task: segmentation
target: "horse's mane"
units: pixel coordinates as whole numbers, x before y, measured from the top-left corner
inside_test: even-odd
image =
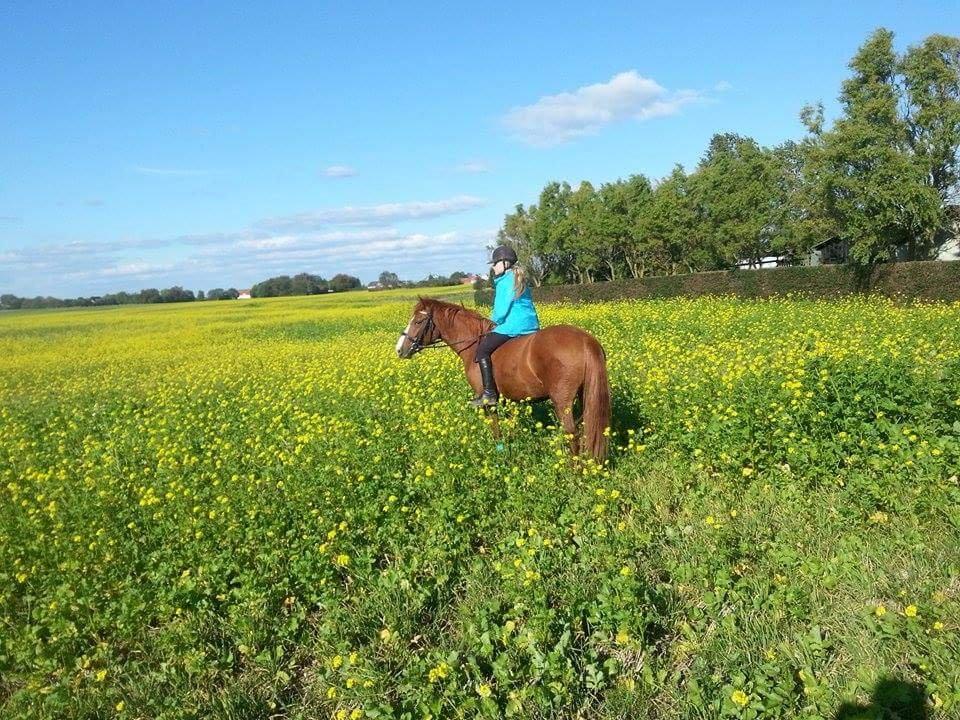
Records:
[[[433,298],[427,298],[421,297],[416,307],[417,311],[421,310],[431,312],[434,317],[443,320],[451,321],[455,319],[467,321],[472,329],[475,329],[478,335],[487,331],[493,326],[492,322],[477,312],[460,305]]]

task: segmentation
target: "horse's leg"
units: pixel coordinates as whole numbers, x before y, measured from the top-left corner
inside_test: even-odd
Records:
[[[569,439],[571,456],[576,457],[579,455],[579,440],[577,432],[577,423],[574,415],[573,398],[565,395],[563,396],[555,395],[551,397],[555,412],[563,427],[565,433]]]
[[[492,434],[495,440],[500,441],[502,440],[501,430],[499,424],[499,417],[495,408],[489,407],[484,408],[485,415],[489,418]]]

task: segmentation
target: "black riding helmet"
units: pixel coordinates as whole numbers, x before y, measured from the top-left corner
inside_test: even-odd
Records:
[[[491,264],[495,264],[499,261],[505,261],[515,265],[518,259],[516,252],[511,247],[503,245],[496,248],[493,253],[491,259]]]

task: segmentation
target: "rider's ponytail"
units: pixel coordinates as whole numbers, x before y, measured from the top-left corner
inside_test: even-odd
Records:
[[[515,298],[519,298],[526,288],[526,272],[522,265],[516,264],[511,267],[514,274],[514,282]]]

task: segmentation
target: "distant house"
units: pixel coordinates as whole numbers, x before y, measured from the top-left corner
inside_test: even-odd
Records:
[[[737,261],[736,267],[740,269],[757,269],[782,266],[792,264],[791,258],[786,255],[770,255],[759,258],[759,260],[755,259],[742,259]]]
[[[244,290],[239,290],[237,299],[251,299],[251,289],[242,289]]]
[[[478,281],[478,280],[483,281],[487,279],[486,275],[480,275],[473,273],[471,273],[461,278],[460,283],[462,285],[471,285]]]
[[[938,253],[937,260],[946,261],[955,261],[960,260],[960,236],[955,236],[947,240],[941,247]]]
[[[937,257],[938,260],[947,261],[953,261],[960,260],[960,205],[950,205],[947,209],[948,213],[951,218],[950,229],[947,233],[947,238],[940,247]]]
[[[813,246],[807,256],[805,264],[813,266],[828,264],[840,264],[850,261],[850,242],[833,236]],[[934,260],[945,261],[960,260],[960,206],[952,205],[946,208],[948,215],[953,218],[950,226],[941,237],[941,241]],[[905,243],[896,248],[893,261],[904,261],[909,259],[909,246]]]
[[[840,264],[850,261],[850,242],[835,237],[824,241],[814,246],[808,255],[806,264],[812,266],[831,264]],[[960,237],[956,235],[947,239],[939,248],[936,255],[933,259],[940,261],[953,261],[960,260]],[[905,261],[909,259],[908,245],[904,244],[897,247],[893,261]]]
[[[376,291],[380,290],[385,289],[384,285],[378,281],[372,281],[367,284],[366,289],[369,291]]]
[[[813,246],[808,254],[805,264],[811,266],[816,266],[830,264],[841,264],[849,261],[850,251],[850,242],[837,237],[832,237]]]

